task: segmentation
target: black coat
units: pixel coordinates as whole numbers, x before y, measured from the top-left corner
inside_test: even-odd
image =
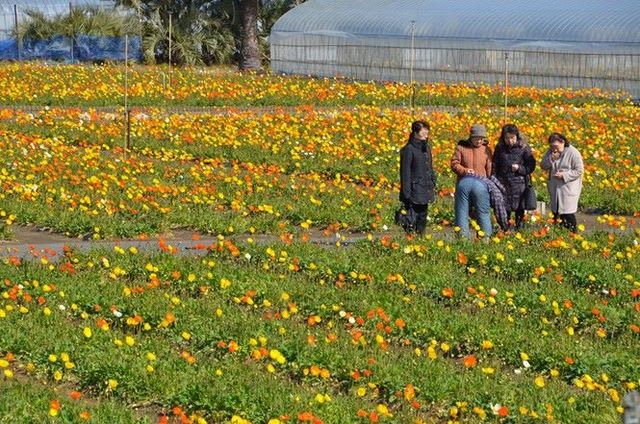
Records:
[[[417,140],[412,137],[400,151],[400,201],[423,205],[433,201],[435,197],[436,175],[433,169],[431,147],[428,142]]]
[[[536,162],[529,145],[520,139],[514,146],[508,146],[504,143],[498,143],[493,156],[493,161],[492,172],[506,188],[505,201],[508,209],[513,210],[522,209],[522,195],[527,184],[528,177],[534,170],[536,166]],[[518,164],[519,168],[515,173],[512,169],[512,164]]]

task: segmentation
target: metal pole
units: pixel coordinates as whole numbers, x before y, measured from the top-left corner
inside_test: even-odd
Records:
[[[126,126],[125,147],[125,159],[127,153],[131,148],[131,111],[130,109],[126,109],[125,115],[126,121]]]
[[[125,120],[126,124],[124,153],[125,159],[130,146],[130,112],[128,106],[128,35],[125,35],[125,60],[124,89],[124,100]]]
[[[74,44],[74,38],[75,34],[73,33],[72,32],[71,37],[70,53],[71,59],[72,64],[74,60],[74,54],[73,50]],[[69,2],[69,12],[70,16],[73,10],[73,7],[71,2]]]
[[[16,37],[17,47],[17,55],[19,61],[21,58],[22,39],[19,37],[18,19],[17,6],[18,5],[14,4],[14,21]]]
[[[125,111],[128,107],[128,35],[125,35],[125,65],[124,86],[124,101]]]
[[[410,83],[411,95],[410,102],[411,112],[413,116],[415,105],[415,96],[414,73],[415,49],[415,22],[413,19],[411,22],[411,50],[410,55],[411,53],[410,64]]]
[[[168,54],[169,62],[169,88],[171,88],[172,70],[172,16],[173,15],[169,14],[169,50]]]
[[[508,93],[508,83],[509,85],[508,78],[508,54],[506,51],[504,55],[505,63],[505,67],[504,88],[504,124],[506,124],[507,118]]]
[[[144,31],[143,26],[143,21],[141,9],[141,2],[137,2],[137,12],[139,27],[139,33],[137,34],[139,37],[141,46],[139,47],[142,48],[143,32]],[[146,62],[147,58],[144,57],[144,53],[141,54],[143,62]]]

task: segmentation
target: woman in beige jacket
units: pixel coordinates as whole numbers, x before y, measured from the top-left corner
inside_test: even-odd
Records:
[[[548,140],[550,146],[543,158],[541,168],[549,172],[547,186],[550,198],[550,207],[556,221],[560,218],[562,225],[575,232],[577,225],[575,214],[577,210],[582,187],[582,177],[584,169],[582,158],[578,150],[571,146],[565,136],[559,133],[552,133]]]

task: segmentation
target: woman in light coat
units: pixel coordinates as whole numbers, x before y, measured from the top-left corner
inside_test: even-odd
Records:
[[[571,146],[565,136],[559,133],[552,133],[548,140],[550,146],[543,158],[541,168],[549,172],[547,185],[550,198],[550,207],[554,215],[554,220],[561,220],[562,225],[575,232],[577,226],[575,214],[577,210],[582,187],[582,177],[584,169],[582,158],[578,150]]]

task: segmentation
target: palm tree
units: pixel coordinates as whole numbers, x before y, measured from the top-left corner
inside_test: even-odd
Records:
[[[38,40],[49,39],[59,35],[72,38],[78,35],[115,36],[138,34],[140,30],[139,22],[135,17],[112,10],[96,7],[73,7],[69,13],[50,17],[37,10],[26,10],[26,19],[19,24],[15,36],[21,41],[28,39]]]
[[[54,27],[50,19],[42,11],[34,10],[28,10],[25,12],[26,18],[21,21],[15,31],[15,36],[18,41],[22,42],[26,39],[40,40],[53,38],[56,35]]]
[[[271,28],[277,19],[288,10],[304,2],[304,0],[220,0],[216,3],[221,6],[220,10],[229,10],[231,5],[231,9],[237,11],[238,19],[233,19],[233,28],[236,35],[239,53],[239,68],[243,70],[261,70],[263,63],[268,61],[268,53],[269,49],[267,41]]]
[[[117,4],[134,8],[144,23],[143,38],[143,47],[145,58],[152,62],[166,62],[170,59],[168,54],[169,42],[169,17],[171,17],[171,61],[177,64],[206,63],[228,63],[236,56],[240,69],[260,70],[268,51],[266,39],[271,27],[277,18],[288,9],[302,2],[304,0],[117,0]]]
[[[167,63],[170,56],[172,64],[201,64],[228,63],[232,60],[235,49],[234,37],[229,25],[217,17],[207,13],[207,7],[213,1],[191,0],[119,0],[118,4],[134,8],[143,22],[143,53],[146,61],[150,63]],[[169,55],[169,44],[171,44],[171,55]]]
[[[242,70],[262,70],[258,37],[258,0],[238,0],[241,19],[240,48],[240,55],[239,68]]]

